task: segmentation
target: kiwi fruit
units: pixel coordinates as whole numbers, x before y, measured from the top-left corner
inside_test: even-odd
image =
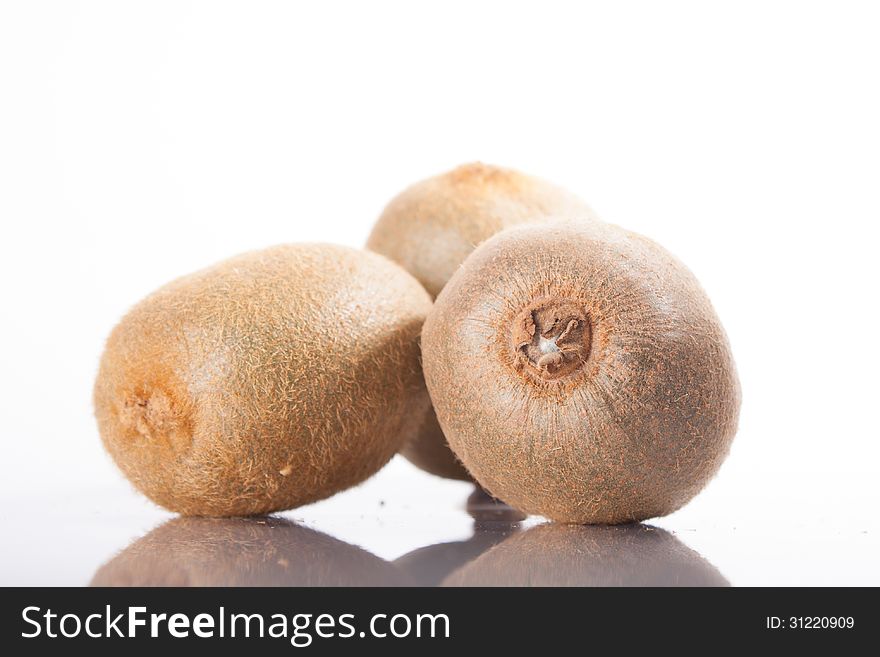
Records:
[[[652,586],[727,587],[730,583],[714,566],[667,531],[642,524],[614,526],[587,526],[544,524],[513,535],[448,576],[443,582],[443,586],[534,586],[547,587],[570,586],[616,586],[648,587]]]
[[[405,586],[411,584],[405,576],[391,564],[362,549],[281,518],[196,518],[178,517],[163,524],[135,542],[100,568],[93,577],[90,586],[103,587],[158,586]]]
[[[367,247],[390,258],[415,276],[432,296],[436,297],[452,275],[477,245],[501,230],[518,224],[549,222],[560,217],[594,219],[593,212],[584,202],[569,192],[548,182],[510,169],[473,162],[412,185],[392,200],[383,211],[368,238]],[[416,438],[405,445],[401,453],[415,465],[435,475],[454,479],[471,480],[470,476],[450,451],[434,414],[429,411]]]
[[[419,364],[419,333],[432,301],[414,277],[380,255],[339,246],[302,244],[281,246],[244,254],[167,284],[135,306],[112,331],[102,357],[94,390],[94,408],[103,443],[117,465],[138,490],[163,507],[185,515],[214,516],[260,515],[313,502],[361,482],[382,467],[415,432],[429,404]]]
[[[422,331],[423,368],[434,408],[448,443],[475,479],[491,495],[524,512],[567,523],[613,524],[637,521],[674,512],[699,492],[717,471],[728,452],[737,427],[740,404],[740,388],[728,341],[708,298],[689,269],[660,246],[644,237],[607,224],[559,222],[511,228],[487,240],[468,258],[439,295]]]

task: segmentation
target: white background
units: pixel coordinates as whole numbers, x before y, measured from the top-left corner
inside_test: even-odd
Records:
[[[739,432],[731,456],[714,482],[684,510],[656,521],[714,564],[734,584],[880,584],[878,503],[878,224],[880,213],[880,8],[869,2],[371,2],[174,2],[3,2],[0,6],[0,305],[2,474],[0,480],[1,583],[87,583],[100,563],[169,516],[131,492],[102,450],[89,405],[102,340],[128,307],[165,281],[242,251],[288,241],[333,241],[360,247],[384,204],[408,184],[473,159],[510,166],[556,181],[581,195],[607,220],[651,236],[683,259],[703,282],[730,336],[745,396]],[[287,515],[389,560],[428,544],[466,538],[472,523],[461,507],[469,486],[435,479],[397,459],[364,487]]]

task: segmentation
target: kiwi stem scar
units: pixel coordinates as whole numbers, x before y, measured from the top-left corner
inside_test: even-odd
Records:
[[[525,307],[512,324],[511,345],[515,352],[516,369],[529,371],[544,380],[556,379],[573,373],[582,367],[590,353],[592,332],[588,315],[583,305],[569,299],[541,299]]]

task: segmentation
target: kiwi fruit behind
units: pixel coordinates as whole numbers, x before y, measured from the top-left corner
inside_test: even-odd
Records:
[[[608,224],[561,222],[511,228],[487,240],[470,256],[439,295],[422,331],[423,368],[434,408],[448,443],[476,480],[491,495],[522,511],[567,523],[613,524],[631,522],[672,513],[696,495],[717,471],[728,452],[737,427],[741,392],[727,337],[704,291],[688,269],[659,245],[639,235]]]
[[[405,586],[411,583],[396,567],[364,550],[282,518],[194,518],[178,517],[163,524],[132,544],[100,568],[92,578],[91,587],[173,586],[249,586],[253,587],[362,586]]]
[[[368,238],[367,247],[388,257],[402,266],[420,281],[432,297],[436,297],[452,275],[477,245],[501,230],[518,224],[550,222],[562,217],[586,220],[594,220],[593,211],[575,195],[544,180],[510,169],[473,162],[412,185],[392,200],[383,211]],[[414,464],[432,474],[454,479],[471,480],[466,470],[450,451],[434,414],[429,411],[416,438],[405,445],[401,453]]]
[[[377,221],[368,239],[367,248],[388,257],[402,266],[420,281],[432,297],[436,297],[460,265],[476,246],[503,229],[519,224],[548,222],[563,216],[578,219],[594,219],[593,211],[578,197],[562,188],[540,179],[511,169],[479,163],[470,163],[412,185],[389,202]]]
[[[157,504],[184,515],[260,515],[313,502],[359,483],[380,469],[415,432],[429,405],[419,363],[419,331],[432,302],[416,279],[380,255],[332,245],[302,243],[247,253],[169,283],[136,305],[112,331],[102,357],[94,390],[95,413],[103,443],[118,466],[134,486]]]
[[[730,583],[714,566],[667,531],[642,524],[615,526],[585,526],[545,524],[515,534],[449,575],[443,582],[443,586],[527,586],[550,587],[566,586],[699,587],[728,587]]]

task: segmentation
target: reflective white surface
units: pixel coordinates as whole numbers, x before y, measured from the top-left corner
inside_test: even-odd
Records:
[[[638,526],[607,528],[556,526],[531,517],[519,523],[517,516],[472,494],[472,486],[423,474],[399,458],[366,484],[325,501],[267,519],[235,520],[181,519],[160,510],[129,489],[124,481],[108,486],[83,486],[50,496],[7,499],[1,515],[5,556],[0,566],[0,585],[393,585],[714,585],[880,585],[880,534],[874,519],[833,518],[817,509],[797,508],[796,500],[788,500],[789,512],[767,514],[760,501],[746,494],[725,501],[723,476],[690,506],[672,516]]]

